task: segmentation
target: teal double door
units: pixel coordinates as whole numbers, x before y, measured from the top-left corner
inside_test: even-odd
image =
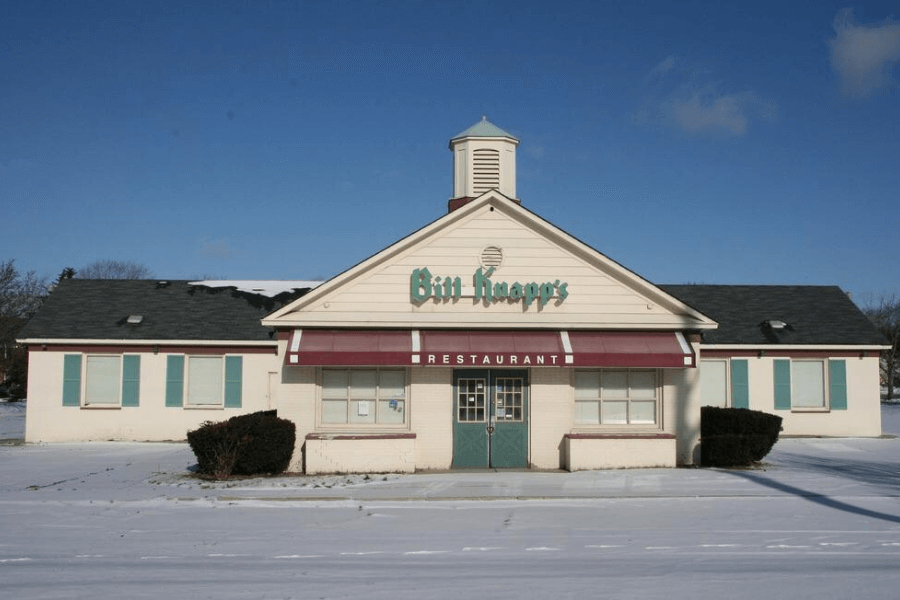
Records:
[[[528,425],[529,391],[527,370],[456,370],[454,376],[453,468],[515,468],[528,466]]]

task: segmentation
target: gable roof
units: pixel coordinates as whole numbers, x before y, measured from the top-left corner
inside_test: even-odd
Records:
[[[715,328],[715,321],[497,191],[491,190],[391,245],[326,282],[262,320],[264,325],[275,327],[441,328],[462,329],[474,327],[502,329],[555,328],[576,329],[693,330]],[[466,302],[435,298],[418,303],[410,302],[411,274],[419,268],[433,266],[440,277],[467,276],[478,268],[478,258],[485,246],[509,246],[495,280],[529,282],[531,277],[567,282],[569,294],[564,305],[561,300],[545,309],[513,302],[494,303],[488,312],[470,291],[457,296]]]
[[[19,338],[24,341],[56,339],[87,340],[140,340],[243,341],[268,342],[273,340],[269,329],[261,326],[260,321],[264,316],[304,294],[309,289],[301,289],[268,297],[224,287],[213,288],[184,281],[70,279],[61,281],[20,333]],[[127,323],[130,316],[142,316],[140,323]]]
[[[783,345],[824,345],[835,346],[852,345],[883,346],[888,342],[852,301],[848,295],[837,286],[793,286],[711,285],[660,285],[664,290],[717,321],[720,325],[717,330],[703,332],[704,344]],[[779,331],[763,325],[770,320],[783,321],[788,326]]]

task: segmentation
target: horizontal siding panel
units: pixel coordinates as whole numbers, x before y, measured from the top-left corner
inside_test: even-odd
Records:
[[[620,303],[591,305],[586,303],[581,305],[575,305],[565,302],[558,306],[552,301],[539,311],[537,303],[533,303],[528,309],[524,310],[521,302],[498,301],[487,307],[481,302],[477,303],[467,297],[456,301],[427,301],[417,306],[406,301],[398,302],[389,302],[370,300],[361,300],[354,302],[346,302],[332,301],[323,312],[329,315],[345,312],[364,312],[381,315],[393,313],[409,315],[424,312],[439,312],[447,314],[470,314],[474,312],[492,314],[508,313],[521,315],[525,312],[539,312],[546,316],[555,313],[571,315],[575,314],[594,315],[642,315],[647,316],[658,314],[646,309],[645,305]]]
[[[605,285],[586,285],[570,278],[558,277],[562,281],[567,281],[569,296],[566,303],[580,302],[589,297],[592,303],[604,298],[610,298],[620,301],[625,297],[636,303],[647,304],[648,300],[629,289],[612,283]],[[363,293],[383,295],[399,295],[407,298],[409,294],[410,276],[407,272],[398,276],[385,277],[374,280],[359,283],[341,294],[328,300],[330,302],[340,301],[346,297],[354,297]],[[523,284],[534,282],[541,283],[548,281],[555,281],[556,278],[537,278],[523,274],[519,276],[511,276],[501,278],[496,275],[490,279],[494,282],[503,282],[511,284],[517,281]],[[463,290],[473,288],[473,281],[471,276],[460,276]],[[431,269],[432,275],[444,277],[438,270]]]
[[[624,297],[631,298],[635,302],[647,304],[648,300],[625,287],[612,283],[604,285],[586,285],[570,278],[560,277],[559,280],[568,282],[569,297],[566,302],[577,302],[584,298],[591,298],[592,303],[599,298],[610,297],[620,299]],[[371,294],[401,294],[405,297],[409,294],[410,273],[406,272],[400,274],[381,277],[376,280],[361,282],[334,299],[338,301],[345,296],[355,296],[362,293]],[[509,283],[516,281],[524,284],[534,281],[542,283],[550,278],[536,278],[528,276],[501,278],[496,275],[491,278],[494,282],[503,281]],[[472,276],[468,275],[460,277],[464,289],[473,286]],[[443,277],[444,273],[431,269],[433,275]]]
[[[505,237],[501,240],[492,236],[487,240],[484,235],[476,237],[473,236],[446,238],[434,243],[415,249],[415,254],[429,254],[438,252],[442,249],[449,249],[470,248],[474,252],[479,252],[486,246],[493,245],[500,246],[506,251],[517,251],[523,249],[542,249],[546,251],[552,251],[556,248],[541,238],[533,237],[524,238],[520,237]],[[561,254],[565,254],[558,250]]]
[[[624,289],[629,289],[598,271],[585,267],[574,268],[564,265],[535,267],[509,264],[505,260],[503,266],[497,270],[492,277],[492,281],[542,281],[559,279],[568,282],[570,286],[578,285],[579,287],[612,285]],[[383,281],[387,284],[398,281],[408,282],[413,270],[422,267],[427,267],[434,276],[458,276],[465,282],[471,284],[474,273],[480,265],[472,264],[463,265],[453,264],[441,264],[435,260],[422,260],[393,266],[356,284]],[[458,263],[458,256],[453,260]]]
[[[514,232],[521,236],[539,238],[536,234],[524,228],[520,224],[506,220],[497,220],[473,219],[465,224],[465,228],[458,228],[447,232],[446,237],[450,237],[471,236],[476,234],[472,233],[476,231],[483,240],[485,236],[485,231],[494,232]]]
[[[302,315],[302,326],[371,326],[377,324],[378,326],[407,328],[416,327],[435,327],[464,328],[470,326],[507,326],[511,328],[550,327],[570,328],[577,327],[595,329],[620,328],[631,328],[678,327],[687,326],[691,322],[669,315],[656,315],[652,319],[645,315],[621,314],[599,318],[595,315],[558,313],[549,315],[544,311],[540,313],[529,313],[534,319],[523,318],[523,313],[496,313],[484,311],[479,313],[461,314],[426,312],[419,312],[413,315],[396,313],[380,315],[377,320],[373,319],[371,311],[367,310],[363,312],[325,312]]]
[[[529,281],[541,280],[542,281],[559,279],[570,282],[580,278],[583,281],[595,283],[598,278],[606,279],[606,275],[595,270],[585,269],[572,263],[541,264],[526,260],[515,260],[509,257],[504,257],[502,264],[491,277],[492,281],[510,281],[527,279]],[[455,256],[423,258],[402,263],[383,272],[392,275],[404,275],[408,278],[414,269],[426,266],[433,275],[446,276],[457,276],[470,281],[481,264],[472,257],[464,264],[460,264],[460,256]]]
[[[527,275],[533,278],[560,278],[564,276],[570,280],[576,277],[594,280],[598,277],[607,277],[605,274],[567,256],[515,256],[505,252],[502,265],[496,272],[496,277],[508,278],[512,272],[518,276]],[[408,276],[414,268],[427,267],[434,273],[435,267],[439,266],[443,269],[447,269],[446,274],[470,277],[480,265],[479,259],[481,252],[472,253],[460,250],[442,255],[420,256],[420,255],[405,257],[383,272],[405,272]]]

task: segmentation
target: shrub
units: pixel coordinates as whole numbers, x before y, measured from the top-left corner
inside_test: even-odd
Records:
[[[240,415],[221,422],[207,422],[187,434],[188,442],[198,461],[198,472],[217,479],[223,479],[233,475],[277,474],[287,470],[293,451],[295,442],[295,426],[293,422],[277,417],[277,412],[273,410]]]
[[[781,428],[782,418],[778,416],[742,408],[701,407],[701,464],[708,466],[745,466],[761,460],[767,455],[777,441]]]

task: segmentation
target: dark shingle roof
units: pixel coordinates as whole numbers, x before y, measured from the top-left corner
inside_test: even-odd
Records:
[[[756,286],[734,285],[661,285],[660,288],[718,322],[719,329],[703,333],[704,343],[761,345],[778,344],[803,345],[884,345],[888,342],[845,293],[838,286]],[[789,327],[777,332],[760,324],[770,320],[779,320],[787,323]]]
[[[254,341],[272,341],[271,331],[259,324],[263,317],[306,293],[307,289],[270,298],[233,289],[189,285],[187,281],[170,281],[163,284],[155,280],[73,280],[62,281],[20,333],[19,339],[189,340]],[[839,287],[826,286],[660,285],[660,288],[718,322],[718,330],[704,332],[704,342],[709,344],[886,345],[887,341]],[[779,332],[760,325],[772,319],[784,321],[790,327]],[[131,314],[144,317],[138,325],[126,321]]]
[[[271,341],[270,330],[259,323],[263,317],[300,296],[308,290],[298,290],[292,294],[281,294],[273,298],[238,291],[232,288],[213,288],[191,285],[187,281],[127,280],[90,280],[72,279],[61,281],[19,335],[19,339],[73,339]],[[144,317],[139,324],[129,324],[126,319],[134,314]]]

